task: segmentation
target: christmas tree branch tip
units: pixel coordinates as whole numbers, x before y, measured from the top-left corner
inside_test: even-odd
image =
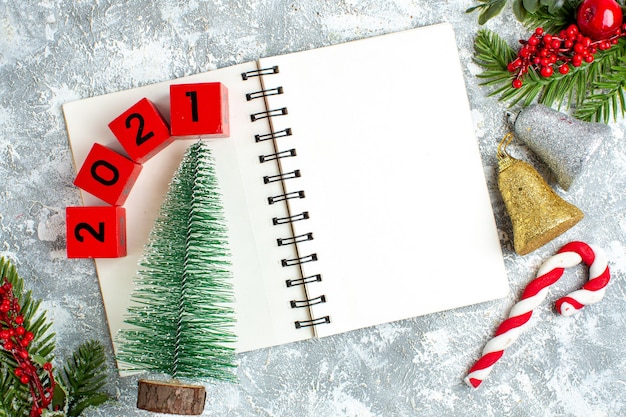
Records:
[[[626,24],[622,25],[620,16],[618,27],[594,40],[582,32],[578,25],[572,23],[552,35],[540,27],[536,28],[528,38],[520,41],[521,47],[517,52],[496,33],[486,29],[479,30],[474,43],[474,61],[485,70],[477,76],[482,80],[481,85],[491,88],[489,96],[496,96],[510,106],[518,105],[527,106],[535,102],[560,109],[571,110],[574,117],[584,121],[607,122],[623,117],[626,111],[623,88],[626,84],[626,72],[623,67],[626,60]]]
[[[0,276],[2,280],[0,287],[0,388],[4,395],[0,400],[0,416],[20,417],[59,416],[78,416],[86,407],[99,405],[111,398],[101,390],[106,382],[106,360],[103,346],[98,342],[92,341],[82,344],[74,354],[73,360],[68,361],[60,373],[53,368],[55,346],[54,335],[50,330],[52,323],[48,322],[45,312],[39,313],[41,301],[33,299],[31,291],[24,291],[24,281],[18,274],[14,265],[4,258],[0,258]]]

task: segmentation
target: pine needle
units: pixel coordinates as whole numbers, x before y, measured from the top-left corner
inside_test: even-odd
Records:
[[[61,376],[62,380],[67,391],[68,401],[67,400],[68,408],[67,416],[72,417],[79,416],[87,407],[99,405],[109,400],[110,396],[106,393],[101,391],[106,383],[106,359],[103,345],[99,342],[95,341],[89,341],[80,345],[73,354],[72,358],[67,360]]]
[[[28,390],[25,385],[20,383],[17,377],[13,374],[12,367],[3,361],[0,362],[0,391],[2,395],[0,398],[0,417],[27,417],[30,413],[31,407]]]

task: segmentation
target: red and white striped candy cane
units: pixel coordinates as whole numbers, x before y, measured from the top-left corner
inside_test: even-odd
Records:
[[[589,267],[589,281],[579,290],[575,291],[556,301],[556,308],[563,316],[570,316],[586,305],[597,303],[602,299],[605,293],[605,289],[610,279],[610,274],[606,257],[601,248],[581,242],[576,241],[567,244],[560,249],[557,254],[547,260],[540,268],[535,279],[525,288],[520,301],[513,306],[507,319],[497,328],[495,335],[485,346],[481,357],[468,372],[465,382],[472,387],[477,388],[488,375],[497,361],[501,358],[506,348],[513,344],[520,334],[523,327],[530,319],[534,309],[546,298],[548,287],[557,281],[563,274],[565,268],[576,266],[582,261]]]

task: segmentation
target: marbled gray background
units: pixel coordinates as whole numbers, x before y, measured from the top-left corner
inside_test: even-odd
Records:
[[[54,323],[59,358],[65,358],[81,340],[101,339],[112,357],[93,261],[65,258],[64,208],[80,204],[61,108],[64,102],[201,72],[267,56],[308,49],[445,21],[454,24],[475,124],[507,266],[511,292],[506,299],[358,331],[334,337],[261,350],[239,355],[238,384],[207,383],[208,397],[204,416],[612,416],[626,415],[626,336],[624,308],[624,273],[626,269],[626,146],[623,120],[612,124],[612,132],[576,184],[563,196],[586,212],[586,218],[570,232],[530,255],[521,258],[512,252],[510,224],[495,186],[496,144],[507,130],[504,105],[489,97],[475,76],[480,69],[472,63],[472,41],[478,29],[475,16],[463,12],[477,1],[405,0],[381,1],[262,0],[174,1],[1,0],[0,7],[0,171],[2,175],[0,199],[0,254],[13,260]],[[570,239],[593,242],[605,248],[614,277],[602,302],[569,319],[555,315],[550,302],[581,285],[588,278],[583,267],[575,268],[556,284],[518,341],[511,347],[479,390],[469,389],[461,380],[542,262]],[[112,368],[108,388],[117,402],[86,412],[86,416],[146,416],[151,414],[135,409],[136,378],[120,379]],[[512,44],[529,34],[507,11],[487,24]],[[516,157],[528,160],[547,176],[547,169],[519,142],[509,148]],[[438,65],[436,56],[424,57],[424,65]],[[467,279],[477,279],[482,271],[467,271]],[[451,235],[449,252],[460,251]],[[445,165],[443,143],[441,169],[454,169]],[[406,54],[420,54],[417,46]]]

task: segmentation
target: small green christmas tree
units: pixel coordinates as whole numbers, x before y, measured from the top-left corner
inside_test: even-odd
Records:
[[[206,143],[199,141],[189,147],[171,183],[152,230],[141,260],[126,321],[133,328],[122,330],[118,335],[118,360],[135,370],[167,374],[174,378],[209,378],[223,380],[234,380],[235,357],[233,344],[235,337],[233,330],[234,314],[232,307],[233,296],[229,256],[223,211],[211,154]]]

